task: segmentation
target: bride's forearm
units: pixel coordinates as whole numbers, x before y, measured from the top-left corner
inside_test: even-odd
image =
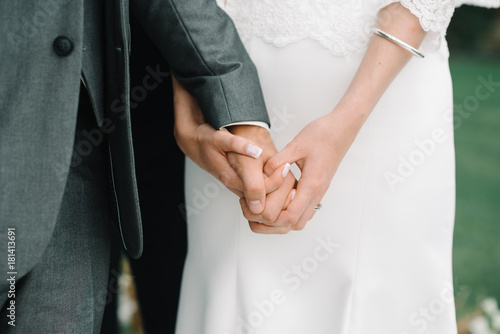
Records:
[[[344,96],[332,112],[315,120],[307,125],[285,148],[266,164],[265,170],[268,174],[285,162],[296,162],[301,171],[301,176],[297,186],[296,196],[287,209],[283,211],[272,226],[284,226],[293,225],[292,229],[299,229],[303,228],[314,212],[316,207],[326,192],[339,165],[366,119],[392,81],[398,74],[412,56],[410,52],[378,36],[373,36],[359,68]],[[417,18],[398,3],[387,7],[381,11],[379,15],[390,19],[384,24],[379,24],[380,29],[417,48],[425,37],[425,33],[422,29]]]
[[[389,85],[413,56],[410,52],[395,44],[377,35],[373,35],[366,52],[357,72],[345,94],[334,111],[344,115],[338,115],[353,123],[353,127],[359,129],[380,99]],[[389,34],[394,36],[412,46],[418,48],[427,33],[422,29],[418,19],[407,9],[398,3],[394,3],[381,10],[378,16],[384,18],[383,23],[380,19],[377,27]]]

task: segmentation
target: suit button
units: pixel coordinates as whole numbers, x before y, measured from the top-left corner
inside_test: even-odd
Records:
[[[60,56],[67,56],[72,52],[73,48],[73,44],[71,40],[66,37],[62,36],[58,36],[54,41],[53,46],[56,53]]]

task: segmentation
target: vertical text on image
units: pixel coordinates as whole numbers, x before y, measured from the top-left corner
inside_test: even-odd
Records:
[[[15,304],[16,284],[16,277],[17,273],[16,268],[16,233],[15,228],[11,227],[12,228],[8,228],[7,234],[8,238],[7,247],[7,269],[8,267],[7,276],[7,280],[9,284],[8,296],[7,309],[7,318],[9,318],[8,324],[11,326],[15,326],[16,316]]]

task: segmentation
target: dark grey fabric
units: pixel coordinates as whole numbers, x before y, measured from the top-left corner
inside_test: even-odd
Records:
[[[98,124],[102,126],[104,115],[105,102],[104,104],[105,94],[104,71],[104,4],[102,0],[84,0],[84,21],[83,42],[82,65],[82,77],[90,96]]]
[[[61,204],[72,154],[78,104],[82,55],[83,5],[76,1],[45,2],[52,5],[46,8],[38,1],[0,1],[0,131],[0,247],[7,244],[6,227],[17,227],[16,251],[18,276],[22,277],[38,263],[51,239]],[[70,38],[74,46],[72,53],[66,57],[57,56],[53,48],[53,42],[60,34]],[[6,281],[0,279],[0,297],[5,295]],[[7,273],[7,261],[0,261],[0,273]]]
[[[52,333],[62,334],[99,333],[101,324],[103,309],[107,302],[107,292],[110,245],[110,226],[106,168],[108,158],[106,145],[104,145],[87,152],[78,165],[70,168],[62,202],[51,240],[40,260],[30,272],[17,282],[16,293],[16,327],[7,324],[6,305],[0,313],[0,332],[5,334]],[[82,92],[74,143],[87,140],[83,132],[96,127],[96,121],[86,93]]]
[[[138,0],[130,2],[133,11],[143,27],[172,68],[174,73],[181,83],[195,96],[201,107],[208,122],[217,128],[233,122],[257,120],[270,123],[266,110],[256,69],[245,50],[231,21],[223,10],[219,8],[214,0],[153,0],[147,1]],[[166,12],[171,14],[165,19]]]
[[[25,0],[21,1],[0,1],[0,161],[0,245],[7,245],[7,227],[16,227],[18,232],[17,247],[18,276],[23,277],[40,261],[51,239],[63,197],[72,154],[76,161],[81,160],[86,145],[83,141],[73,146],[83,58],[84,18],[84,0]],[[215,4],[214,0],[131,0],[133,10],[180,80],[198,98],[207,118],[215,128],[236,121],[251,120],[269,122],[255,69],[244,49],[229,18]],[[104,108],[101,128],[90,129],[85,137],[94,150],[101,146],[103,134],[109,141],[112,177],[116,197],[117,217],[125,248],[134,259],[141,255],[143,246],[141,220],[135,175],[130,118],[130,81],[128,72],[130,44],[128,0],[110,0],[104,2]],[[58,36],[66,36],[73,43],[73,51],[65,56],[57,55],[52,44]],[[167,80],[165,72],[152,69],[151,77],[158,81]],[[0,279],[0,298],[5,297],[6,283]],[[0,272],[6,272],[7,261],[0,261]],[[84,31],[93,31],[91,26]]]
[[[144,252],[140,259],[130,261],[138,296],[144,330],[146,334],[165,333],[174,333],[184,262],[187,251],[187,228],[185,219],[184,178],[184,155],[177,146],[172,131],[162,131],[161,128],[174,128],[172,84],[168,80],[148,93],[148,97],[131,110],[137,179],[144,234]],[[148,66],[154,68],[158,63],[162,69],[168,67],[160,53],[131,14],[132,49],[130,74],[132,86],[140,84],[147,71]],[[113,334],[103,330],[102,334]]]

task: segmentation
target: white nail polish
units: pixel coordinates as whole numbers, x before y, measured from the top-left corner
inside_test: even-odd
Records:
[[[295,198],[296,194],[296,190],[294,190],[296,189],[292,190],[291,199],[291,201]]]
[[[246,154],[253,157],[254,158],[258,159],[263,151],[262,149],[254,145],[250,144],[248,144],[246,148]]]
[[[288,163],[287,162],[282,172],[283,179],[284,178],[288,175],[288,174],[290,170],[290,164]]]

